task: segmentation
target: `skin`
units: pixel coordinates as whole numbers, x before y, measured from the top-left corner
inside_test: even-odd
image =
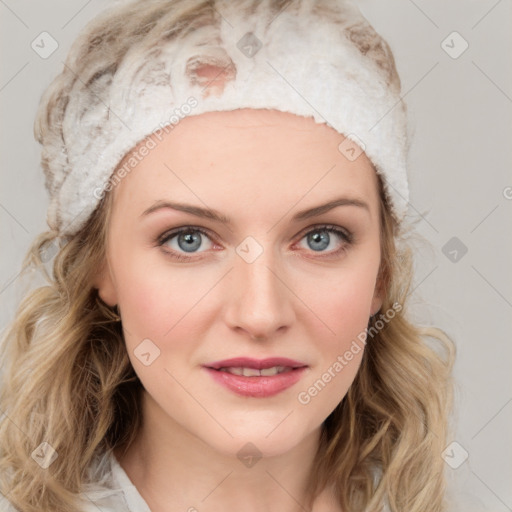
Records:
[[[95,282],[101,298],[109,305],[119,305],[129,359],[144,386],[143,409],[144,424],[135,441],[125,453],[118,449],[116,457],[153,512],[240,510],[247,512],[298,512],[305,498],[304,488],[318,444],[321,424],[345,395],[359,368],[363,349],[306,406],[298,401],[298,394],[308,389],[348,348],[382,304],[377,278],[380,262],[379,203],[376,173],[364,153],[352,163],[337,149],[344,137],[328,126],[303,117],[277,111],[244,109],[231,112],[215,112],[187,117],[160,140],[152,136],[157,145],[116,187],[108,238],[107,259]],[[239,355],[260,359],[272,356],[290,357],[309,365],[299,383],[270,398],[242,397],[216,383],[201,365]],[[175,201],[215,210],[233,220],[231,226],[166,207],[143,217],[142,213],[159,200]],[[211,239],[199,234],[201,244],[195,252],[186,252],[176,236],[159,247],[154,240],[171,229],[189,226],[202,227],[211,234]],[[368,206],[342,205],[309,219],[291,221],[296,213],[341,197],[358,198]],[[147,367],[133,353],[143,339],[150,339],[161,351],[159,356]],[[254,237],[264,252],[250,264],[235,251],[247,236]],[[241,463],[236,453],[250,441],[263,456],[251,468]],[[327,488],[314,504],[314,512],[339,510]],[[321,232],[325,223],[353,233],[352,244],[333,233]],[[313,228],[318,236],[330,237],[329,245],[321,250],[307,235]],[[172,251],[191,258],[187,263],[171,258]]]

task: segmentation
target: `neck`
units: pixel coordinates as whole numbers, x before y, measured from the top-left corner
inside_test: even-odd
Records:
[[[309,510],[307,490],[320,435],[320,428],[314,430],[296,446],[287,452],[265,457],[249,440],[229,439],[229,443],[221,443],[220,447],[212,447],[197,436],[177,423],[159,407],[145,391],[143,397],[143,424],[134,442],[125,450],[117,449],[114,454],[130,479],[153,512],[211,511],[239,509],[241,503],[243,512],[302,512]]]

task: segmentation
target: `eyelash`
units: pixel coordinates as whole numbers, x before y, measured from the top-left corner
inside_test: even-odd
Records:
[[[319,257],[324,257],[328,258],[335,257],[346,251],[348,247],[353,243],[353,234],[347,230],[343,230],[333,225],[318,225],[313,227],[304,233],[299,240],[301,240],[311,233],[323,231],[336,234],[344,241],[340,248],[330,252],[325,253],[325,255]],[[155,241],[155,244],[160,247],[173,238],[183,233],[198,232],[214,242],[216,241],[207,231],[202,228],[194,226],[186,226],[160,235]],[[169,256],[179,261],[185,261],[189,262],[197,259],[198,258],[186,256],[172,249],[170,250],[164,249]],[[319,254],[324,254],[320,251]]]

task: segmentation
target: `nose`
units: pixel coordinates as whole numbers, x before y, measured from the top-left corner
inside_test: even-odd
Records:
[[[287,331],[294,321],[295,315],[292,301],[293,295],[288,284],[282,268],[276,264],[270,250],[266,250],[254,261],[249,263],[237,255],[235,256],[234,269],[228,274],[227,305],[225,312],[225,320],[231,329],[243,333],[253,339],[269,339],[278,333],[282,334]]]

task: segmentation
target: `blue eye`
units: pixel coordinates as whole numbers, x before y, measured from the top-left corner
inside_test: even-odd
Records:
[[[172,249],[176,253],[178,258],[186,259],[186,257],[180,256],[178,252],[183,251],[187,253],[203,252],[197,250],[201,247],[204,237],[212,243],[207,232],[201,229],[189,227],[165,234],[159,241],[159,245],[163,246],[165,245]],[[175,244],[171,244],[168,242],[175,242]],[[211,248],[210,246],[205,249]]]
[[[202,242],[202,235],[198,233],[194,232],[190,233],[182,233],[177,236],[177,242],[180,248],[188,252],[194,252],[199,249]]]
[[[336,254],[340,251],[335,248],[340,244],[335,239],[337,238],[342,241],[342,246],[340,250],[352,242],[352,238],[351,234],[345,232],[334,226],[319,226],[307,232],[303,238],[307,243],[309,248],[315,252],[326,252],[332,254]],[[334,237],[331,235],[337,235]],[[330,248],[330,250],[324,250]]]
[[[167,252],[169,256],[175,259],[183,261],[191,261],[194,259],[192,254],[199,254],[212,248],[213,245],[212,238],[208,232],[203,229],[191,226],[187,226],[170,232],[165,233],[157,239],[157,245],[168,248]],[[352,234],[335,226],[329,225],[321,225],[311,229],[303,235],[299,242],[306,240],[307,245],[306,249],[327,257],[334,257],[338,255],[348,247],[352,242]],[[204,248],[204,240],[207,240],[208,244]]]

